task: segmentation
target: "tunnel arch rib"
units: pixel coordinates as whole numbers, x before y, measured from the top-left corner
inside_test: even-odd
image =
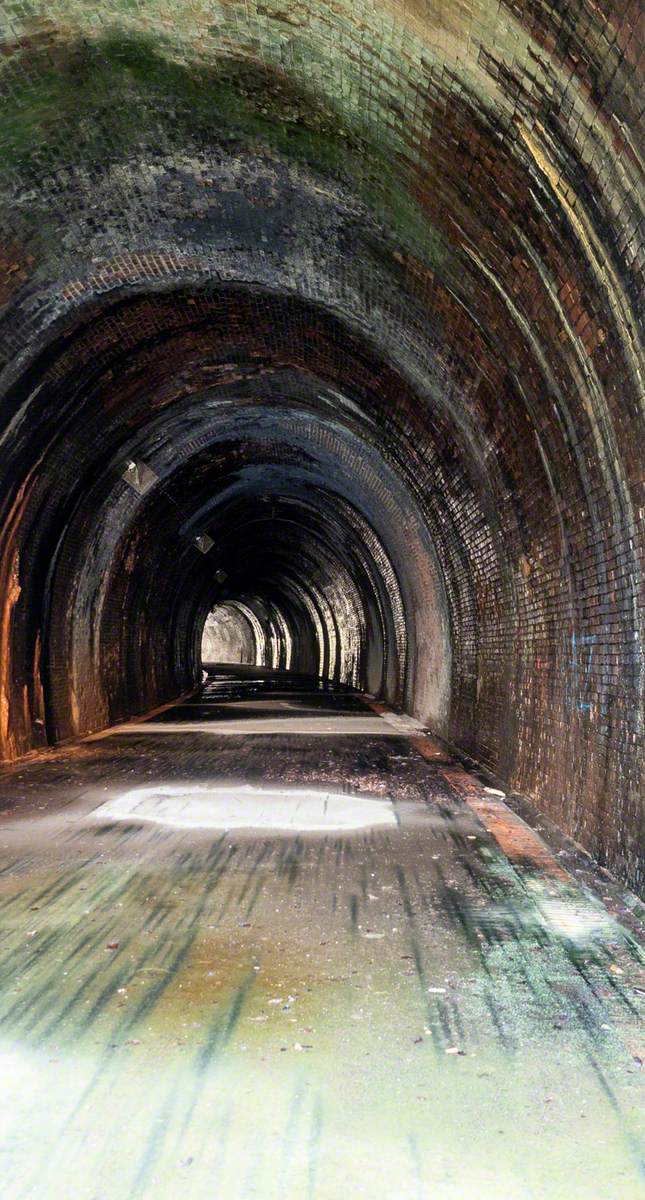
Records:
[[[642,327],[641,57],[634,4],[405,4],[297,5],[285,26],[284,5],[171,4],[167,15],[146,0],[123,11],[105,0],[80,6],[61,0],[1,24],[0,205],[5,233],[0,270],[0,754],[5,760],[143,710],[191,688],[199,675],[201,628],[216,602],[245,605],[260,623],[275,661],[351,683],[406,709],[532,799],[598,857],[639,887],[645,678],[642,592],[644,427]],[[122,476],[130,460],[153,471],[153,487],[139,495]],[[214,547],[204,555],[194,541],[206,534]]]

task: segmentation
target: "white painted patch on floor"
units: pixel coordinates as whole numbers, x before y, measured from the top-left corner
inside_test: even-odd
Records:
[[[347,716],[329,717],[274,717],[240,720],[222,718],[211,721],[189,721],[132,723],[117,727],[89,737],[87,741],[113,736],[146,734],[152,736],[204,733],[214,736],[284,735],[329,736],[374,736],[381,737],[404,736],[423,727],[411,718],[404,719],[412,724],[396,724],[379,716]]]
[[[286,711],[293,713],[313,713],[322,712],[319,706],[307,704],[305,700],[300,701],[284,699],[274,699],[258,698],[245,700],[233,699],[198,700],[196,706],[200,708],[211,708],[217,710],[229,709],[234,712],[247,710],[252,711],[257,710],[280,713]],[[193,707],[193,705],[182,705],[183,708]]]
[[[397,821],[391,801],[363,796],[312,790],[261,789],[245,786],[234,788],[182,785],[162,785],[153,787],[131,789],[117,797],[111,798],[94,810],[93,816],[100,821],[122,820],[153,823],[182,829],[205,828],[226,831],[237,829],[269,829],[277,831],[312,832],[327,832],[396,825]]]
[[[382,714],[382,719],[396,730],[403,733],[415,733],[421,731],[425,728],[422,722],[410,716],[403,714],[399,714],[386,712]]]

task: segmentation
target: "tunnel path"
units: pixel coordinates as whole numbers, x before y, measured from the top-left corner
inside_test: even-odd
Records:
[[[177,706],[0,775],[0,1005],[0,1175],[4,1200],[126,1200],[179,1197],[408,1200],[530,1200],[632,1200],[642,1194],[642,1087],[637,1038],[643,983],[636,944],[599,903],[581,889],[497,795],[460,770],[414,723],[368,706],[357,696],[248,672],[245,679],[215,678]]]

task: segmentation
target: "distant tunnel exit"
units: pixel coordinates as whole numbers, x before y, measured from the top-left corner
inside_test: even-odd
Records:
[[[222,603],[214,607],[207,617],[204,627],[201,646],[202,663],[262,664],[265,657],[265,638],[263,628],[252,613],[245,612],[236,604]]]

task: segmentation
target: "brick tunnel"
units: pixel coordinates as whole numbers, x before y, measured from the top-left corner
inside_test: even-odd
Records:
[[[150,1197],[418,1200],[633,1200],[643,1186],[642,1090],[643,888],[645,394],[643,387],[643,10],[639,0],[296,0],[50,0],[0,5],[0,892],[0,1164],[7,1200],[132,1200]]]

